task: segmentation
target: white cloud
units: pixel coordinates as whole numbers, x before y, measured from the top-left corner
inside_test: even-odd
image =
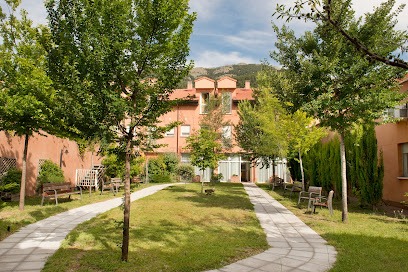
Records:
[[[205,51],[201,52],[198,56],[194,58],[195,66],[198,67],[219,67],[219,66],[235,64],[240,63],[259,63],[259,60],[256,60],[250,57],[244,56],[239,52],[226,52],[212,51],[208,50],[210,51]]]
[[[190,0],[189,6],[190,6],[191,11],[197,12],[198,17],[200,20],[204,20],[206,21],[211,19],[218,15],[216,11],[219,6],[222,2],[222,0],[213,0],[209,1],[205,0]]]
[[[235,35],[228,35],[224,36],[224,40],[228,43],[236,47],[254,50],[262,48],[272,45],[275,39],[275,36],[272,30],[269,32],[254,30],[249,30],[243,31]]]

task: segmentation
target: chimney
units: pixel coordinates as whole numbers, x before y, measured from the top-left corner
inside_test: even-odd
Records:
[[[245,82],[245,89],[250,89],[250,82],[251,81],[247,80]]]
[[[191,80],[190,79],[187,83],[187,89],[193,89],[193,84]]]

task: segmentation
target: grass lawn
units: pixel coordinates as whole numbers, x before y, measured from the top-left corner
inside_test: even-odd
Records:
[[[305,200],[301,205],[301,210],[297,206],[297,195],[289,199],[288,194],[282,197],[282,190],[278,189],[274,191],[270,191],[266,186],[259,185],[277,200],[292,211],[296,215],[335,247],[338,252],[336,264],[331,271],[365,271],[369,272],[376,271],[387,272],[408,271],[408,220],[398,219],[385,215],[379,212],[375,213],[370,210],[366,210],[359,208],[358,204],[349,203],[349,222],[345,224],[341,222],[341,203],[334,201],[334,216],[331,218],[327,209],[316,208],[316,214],[306,213],[307,203]]]
[[[101,195],[97,192],[92,192],[91,196],[88,191],[83,189],[82,199],[80,199],[80,195],[72,195],[69,201],[68,196],[58,197],[58,205],[55,205],[54,199],[46,199],[43,206],[40,205],[41,201],[41,197],[37,196],[33,197],[26,197],[25,202],[25,207],[24,211],[19,211],[19,202],[4,202],[0,200],[0,241],[4,239],[8,236],[17,231],[22,227],[36,222],[43,219],[65,211],[85,205],[110,199],[121,195],[121,192],[115,196],[111,193],[106,191]],[[151,185],[144,185],[144,184],[139,187],[134,188],[135,191]]]
[[[80,225],[68,235],[62,246],[48,261],[43,271],[185,271],[202,271],[221,267],[230,263],[261,252],[268,248],[265,235],[253,211],[253,206],[241,184],[216,184],[216,191],[214,195],[207,196],[200,193],[200,184],[177,185],[163,190],[155,194],[132,203],[131,210],[131,219],[129,259],[127,263],[120,261],[122,235],[121,224],[123,217],[123,211],[119,208],[114,209]]]

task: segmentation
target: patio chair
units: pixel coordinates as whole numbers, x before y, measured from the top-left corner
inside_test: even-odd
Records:
[[[331,217],[333,214],[333,210],[332,203],[334,192],[335,191],[331,190],[328,195],[327,199],[324,197],[319,198],[315,198],[312,202],[312,207],[313,205],[312,212],[314,213],[317,206],[323,207],[327,207],[329,210]],[[323,202],[321,201],[325,199],[327,200]]]

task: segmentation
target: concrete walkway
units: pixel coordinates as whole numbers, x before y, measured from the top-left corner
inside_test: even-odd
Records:
[[[336,251],[332,246],[328,246],[322,238],[283,206],[264,191],[253,184],[245,184],[245,188],[251,200],[255,207],[255,211],[267,235],[267,239],[271,248],[262,253],[237,262],[215,271],[221,272],[272,271],[311,271],[316,272],[328,270],[335,261]],[[67,234],[79,224],[113,208],[119,206],[122,202],[122,197],[84,206],[56,215],[27,226],[0,242],[0,272],[8,271],[35,272],[41,271],[48,257],[56,251]],[[149,187],[131,194],[131,200],[133,201],[152,194],[171,185],[167,184]]]
[[[72,230],[79,224],[113,208],[120,206],[122,203],[122,198],[117,198],[106,201],[88,205],[73,209],[37,222],[27,226],[0,242],[0,271],[38,272],[43,268],[48,257],[54,254],[68,233]],[[173,184],[164,184],[149,187],[131,194],[131,202],[153,194]]]
[[[245,272],[249,271],[253,272],[257,271],[262,272],[294,271],[301,272],[308,271],[312,272],[326,271],[330,269],[335,261],[337,252],[332,246],[327,245],[327,242],[292,213],[277,201],[271,197],[268,193],[251,183],[244,183],[245,188],[255,209],[256,214],[267,235],[267,240],[271,248],[262,253],[237,262],[217,270],[210,270],[213,272],[217,271],[228,272]]]

